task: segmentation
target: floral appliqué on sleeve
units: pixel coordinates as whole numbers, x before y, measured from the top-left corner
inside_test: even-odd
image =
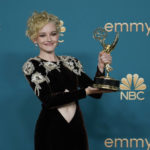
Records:
[[[46,81],[45,77],[40,73],[39,72],[35,72],[33,75],[32,73],[31,80],[35,85],[35,90],[34,88],[35,95],[37,92],[38,97],[40,93],[39,91],[41,88],[40,83],[44,82],[45,81]]]
[[[37,93],[38,97],[40,95],[40,91],[39,91],[41,88],[40,83],[44,82],[45,80],[48,84],[50,82],[49,78],[46,76],[44,76],[40,73],[36,71],[37,72],[33,73],[35,70],[35,68],[32,62],[28,61],[23,65],[23,71],[25,75],[31,75],[31,83],[32,81],[35,85],[34,91],[36,95]]]
[[[35,69],[33,64],[32,63],[32,62],[27,61],[23,66],[23,71],[25,74],[26,75],[31,75]]]
[[[59,56],[62,61],[64,65],[65,66],[70,70],[74,72],[75,74],[80,75],[81,75],[81,72],[83,72],[83,68],[79,60],[75,59],[74,57],[68,56]]]

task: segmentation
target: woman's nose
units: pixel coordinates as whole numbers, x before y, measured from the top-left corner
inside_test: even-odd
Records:
[[[48,35],[47,37],[47,41],[51,41],[51,39],[52,41],[51,36]]]

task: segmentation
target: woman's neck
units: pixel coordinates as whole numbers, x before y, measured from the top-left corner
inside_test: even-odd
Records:
[[[54,52],[50,53],[41,52],[41,50],[38,56],[39,56],[39,57],[48,61],[58,61],[58,59],[55,53]]]

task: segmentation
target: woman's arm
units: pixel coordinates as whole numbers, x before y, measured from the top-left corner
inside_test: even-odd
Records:
[[[52,92],[51,87],[50,87],[48,82],[50,82],[49,79],[45,78],[47,77],[43,75],[42,72],[37,65],[38,64],[33,64],[35,63],[31,61],[27,61],[23,66],[23,72],[31,87],[34,90],[35,94],[41,101],[46,108],[53,108],[61,106],[71,102],[74,101],[81,99],[86,97],[86,92],[84,88],[79,89],[77,90],[66,92],[65,91],[59,92]]]
[[[105,73],[104,68],[105,64],[111,64],[112,60],[112,59],[111,55],[106,53],[103,51],[102,50],[99,54],[98,58],[98,62],[97,71],[95,75],[95,77],[105,76],[104,75]],[[92,86],[94,82],[94,81],[89,78],[85,73],[81,73],[81,76],[79,76],[79,85],[82,89],[83,86],[84,88],[88,86]],[[87,93],[97,93],[99,94],[88,94],[91,96],[95,98],[99,98],[101,97],[103,92],[105,93],[106,91],[106,93],[110,91],[100,90],[98,91],[97,89],[93,89],[89,87],[90,88],[86,89],[86,94],[88,89],[89,92]],[[81,65],[79,61],[78,63],[80,64],[79,66]],[[98,93],[100,92],[100,94]]]
[[[95,81],[91,79],[88,75],[83,72],[82,71],[81,76],[78,77],[78,83],[80,88],[88,88],[86,87],[91,86],[91,88],[94,82]],[[102,73],[100,72],[98,66],[97,69],[94,79],[95,77],[104,76],[105,72]],[[98,93],[100,94],[90,94],[89,96],[93,97],[94,98],[101,98],[102,94],[103,93]]]

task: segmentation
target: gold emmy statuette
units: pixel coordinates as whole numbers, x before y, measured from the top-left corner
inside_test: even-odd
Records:
[[[120,81],[114,79],[109,76],[109,72],[112,71],[112,67],[108,64],[105,64],[106,76],[104,76],[96,77],[94,82],[93,87],[106,90],[114,91],[118,91],[120,90],[119,86],[120,88]],[[110,44],[106,44],[105,42],[107,35],[108,34],[106,30],[100,27],[98,27],[93,33],[93,38],[97,40],[101,43],[104,52],[109,53],[114,49],[118,41],[119,37],[119,34],[118,31],[115,37],[115,39],[111,45]]]

